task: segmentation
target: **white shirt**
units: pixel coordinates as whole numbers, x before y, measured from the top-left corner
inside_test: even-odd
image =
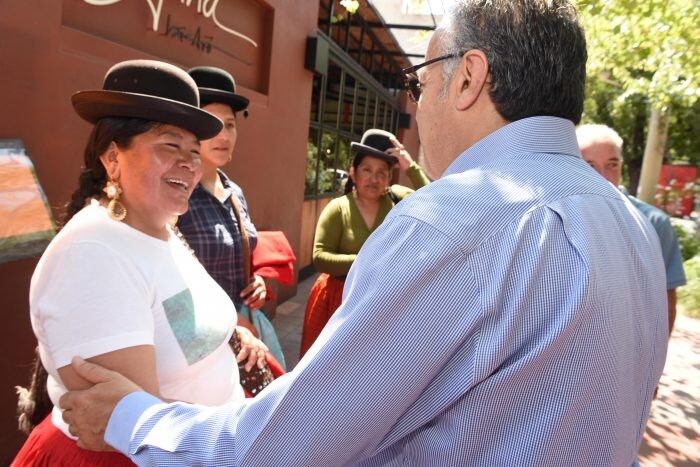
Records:
[[[94,201],[76,215],[55,238],[44,253],[32,277],[30,293],[31,322],[38,340],[41,359],[49,374],[48,389],[54,407],[53,422],[67,435],[67,427],[61,419],[57,401],[66,390],[56,370],[69,364],[73,355],[88,358],[137,345],[154,345],[156,368],[161,397],[207,405],[215,405],[244,399],[235,358],[228,342],[236,323],[236,311],[230,299],[187,248],[171,231],[169,241],[157,239],[109,218],[105,208]]]

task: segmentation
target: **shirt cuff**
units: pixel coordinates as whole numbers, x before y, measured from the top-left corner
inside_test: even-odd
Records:
[[[157,404],[161,404],[163,401],[146,392],[138,391],[129,394],[121,399],[116,406],[109,419],[104,436],[105,442],[117,450],[128,456],[130,455],[129,448],[132,436],[140,418],[147,409]]]
[[[667,290],[670,290],[678,288],[683,286],[687,284],[685,277],[680,277],[675,279],[671,278],[667,279]]]

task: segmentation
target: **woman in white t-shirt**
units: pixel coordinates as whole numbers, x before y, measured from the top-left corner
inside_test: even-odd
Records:
[[[244,344],[238,360],[247,360],[247,368],[264,361],[267,349],[244,328],[236,328],[236,311],[227,293],[210,277],[177,232],[169,226],[172,220],[187,210],[189,196],[200,179],[199,141],[217,135],[222,125],[219,119],[199,109],[196,83],[183,71],[166,63],[142,60],[118,63],[107,72],[102,90],[78,92],[72,99],[75,110],[83,118],[95,124],[86,147],[80,185],[68,207],[65,226],[46,249],[32,277],[30,292],[31,322],[38,340],[41,362],[48,373],[46,387],[54,409],[32,432],[12,465],[131,465],[129,459],[117,453],[96,453],[79,449],[62,418],[58,400],[65,391],[90,386],[69,366],[73,356],[81,356],[126,375],[145,390],[165,399],[210,405],[241,402],[244,398],[235,357],[227,342],[236,331]],[[28,424],[40,422],[36,414],[27,413],[21,421]],[[38,401],[40,387],[25,395]]]

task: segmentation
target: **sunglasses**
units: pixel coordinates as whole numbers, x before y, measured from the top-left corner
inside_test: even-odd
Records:
[[[422,90],[420,82],[417,73],[418,70],[439,61],[449,59],[462,57],[467,52],[461,52],[459,53],[451,54],[440,56],[416,65],[403,69],[402,72],[405,76],[405,86],[411,101],[417,103],[420,97]]]

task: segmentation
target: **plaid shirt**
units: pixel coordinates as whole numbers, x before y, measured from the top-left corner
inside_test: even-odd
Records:
[[[189,199],[189,210],[179,218],[177,226],[207,271],[229,295],[234,303],[238,306],[242,303],[239,295],[245,286],[242,252],[242,240],[239,226],[230,201],[230,196],[237,195],[241,208],[241,216],[248,234],[251,254],[257,243],[257,231],[249,216],[246,200],[240,187],[230,180],[222,171],[218,171],[226,192],[226,199],[221,203],[199,183]]]

